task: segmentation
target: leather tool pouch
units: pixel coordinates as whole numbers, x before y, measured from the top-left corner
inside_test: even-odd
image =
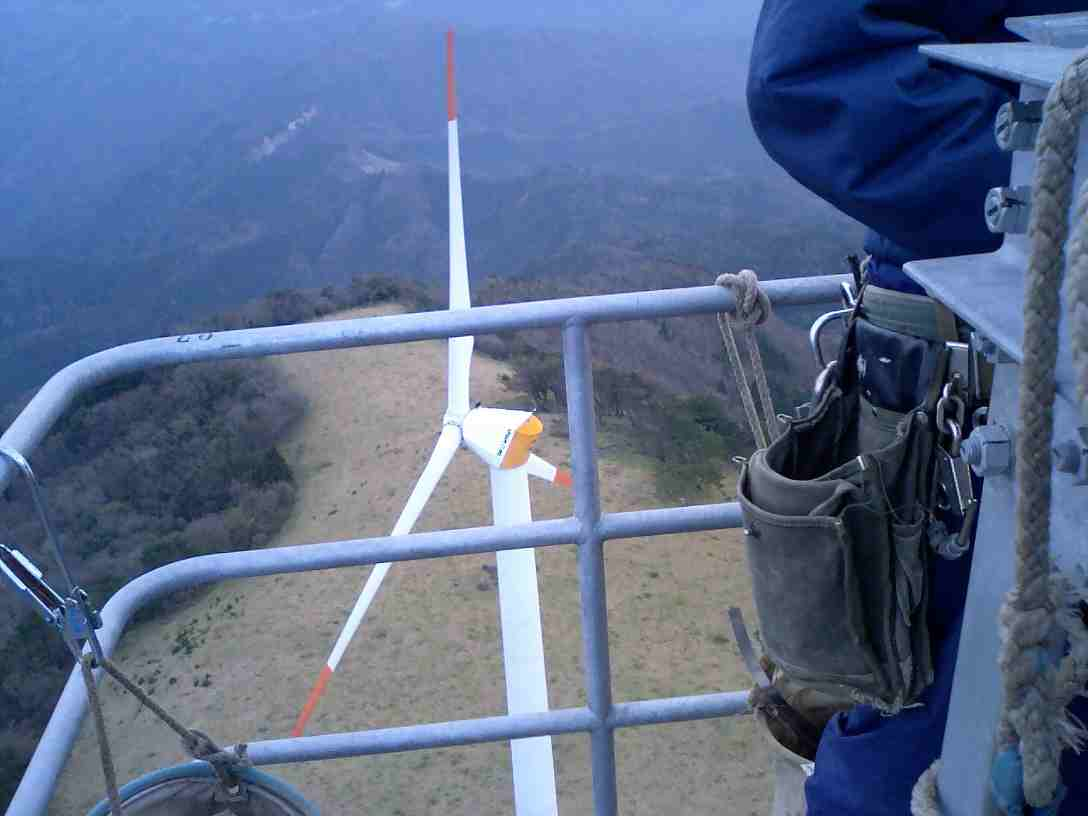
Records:
[[[828,382],[806,418],[791,421],[785,433],[765,450],[757,451],[743,468],[738,491],[747,534],[747,550],[761,632],[767,654],[788,678],[848,704],[864,702],[891,714],[912,703],[932,679],[933,667],[926,617],[928,548],[925,542],[935,437],[934,408],[946,360],[942,345],[882,330],[856,317],[851,324]],[[912,385],[920,381],[930,387],[919,390]]]

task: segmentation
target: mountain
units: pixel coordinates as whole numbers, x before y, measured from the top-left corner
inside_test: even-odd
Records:
[[[173,155],[205,146],[225,129],[242,130],[256,142],[316,104],[323,129],[393,144],[435,141],[443,136],[442,25],[384,12],[384,3],[193,2],[176,4],[107,1],[16,4],[0,9],[0,28],[6,32],[0,88],[0,212],[6,226],[0,237],[0,255],[33,254],[66,232],[85,230],[104,196],[117,193],[119,183]],[[688,107],[716,95],[740,100],[743,53],[708,34],[665,37],[642,33],[472,29],[461,33],[458,56],[464,112],[476,127],[502,132],[511,140],[542,140],[553,148],[537,154],[541,164],[566,160],[554,147],[588,132]]]
[[[103,258],[95,264],[38,258],[0,263],[0,290],[19,293],[0,326],[0,367],[13,384],[29,387],[56,366],[99,348],[147,335],[165,333],[190,317],[222,309],[278,288],[346,283],[353,275],[378,273],[442,283],[448,262],[445,173],[421,165],[401,163],[358,148],[299,139],[280,147],[267,162],[242,161],[221,168],[205,184],[172,184],[178,177],[166,171],[141,175],[100,213]],[[473,279],[551,280],[577,286],[582,293],[707,283],[716,271],[751,266],[768,278],[838,271],[838,261],[860,238],[853,223],[818,204],[804,191],[738,175],[703,179],[613,175],[567,166],[510,178],[464,178],[469,257]]]
[[[68,361],[106,346],[156,333],[280,288],[341,284],[368,272],[440,283],[446,266],[446,156],[442,9],[428,0],[336,2],[329,0],[183,0],[173,3],[126,0],[15,0],[0,9],[7,47],[0,55],[0,220],[0,297],[0,368],[11,387],[28,388]],[[477,0],[455,6],[465,196],[472,276],[524,280],[545,277],[582,284],[611,278],[606,259],[625,258],[622,288],[639,289],[685,266],[717,270],[748,264],[768,276],[832,270],[860,237],[856,226],[801,189],[766,158],[752,131],[742,99],[747,47],[725,17],[698,30],[682,21],[713,16],[709,2],[684,7],[615,0],[525,8]]]

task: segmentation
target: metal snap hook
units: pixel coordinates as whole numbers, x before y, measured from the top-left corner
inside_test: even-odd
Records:
[[[938,402],[936,408],[936,424],[939,431],[948,434],[953,434],[952,426],[956,426],[962,441],[962,430],[965,424],[966,414],[966,404],[960,397],[950,391],[947,384],[944,390],[944,394]],[[954,455],[958,455],[959,448],[957,443]],[[951,407],[952,414],[948,415]]]
[[[846,308],[825,313],[816,319],[809,330],[809,342],[818,364],[821,369],[826,368],[827,364],[824,358],[820,343],[820,336],[827,325],[835,320],[845,320],[854,313],[854,308]]]
[[[830,361],[822,370],[815,382],[812,402],[814,406],[817,401],[818,402],[831,381],[833,372],[837,364],[837,361]]]

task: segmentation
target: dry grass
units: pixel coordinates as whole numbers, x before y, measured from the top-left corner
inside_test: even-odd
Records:
[[[286,736],[366,573],[361,569],[276,577],[218,585],[198,601],[128,633],[116,656],[121,666],[154,687],[157,698],[183,720],[226,743]],[[432,446],[444,404],[445,345],[428,343],[292,356],[275,362],[311,402],[306,417],[283,449],[299,480],[298,509],[274,544],[283,545],[378,535],[388,532]],[[505,710],[496,590],[490,567],[493,555],[396,564],[310,724],[310,734],[499,714]],[[741,688],[748,684],[726,629],[724,608],[734,602],[752,614],[743,547],[737,531],[614,542],[606,545],[614,694],[617,701]],[[764,814],[769,800],[765,748],[749,717],[623,731],[616,737],[621,811],[626,814]],[[331,816],[354,814],[505,814],[513,812],[508,749],[500,744],[273,768]],[[566,546],[538,552],[551,704],[557,708],[584,703],[575,551]],[[183,759],[176,738],[110,682],[105,690],[106,712],[120,776],[125,780]],[[470,454],[460,454],[416,529],[458,528],[489,523],[487,471]],[[601,432],[601,494],[607,510],[654,507],[652,473],[621,435],[606,428]],[[50,809],[55,815],[85,812],[103,793],[92,728],[87,722]],[[554,740],[562,813],[591,813],[588,738],[578,734]],[[473,398],[495,405],[516,399],[498,384],[503,365],[477,355],[473,365]],[[533,483],[534,516],[561,517],[570,514],[570,496],[551,486]],[[537,450],[555,464],[569,463],[561,416],[544,416],[547,435]]]

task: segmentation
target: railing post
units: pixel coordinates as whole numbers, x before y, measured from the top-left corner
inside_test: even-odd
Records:
[[[601,513],[598,485],[597,451],[592,368],[586,325],[571,321],[563,330],[564,366],[574,487],[575,514],[581,525],[578,556],[584,665],[588,705],[595,718],[591,736],[591,748],[594,809],[596,816],[614,816],[617,812],[617,793],[614,736],[611,720],[612,700],[603,540],[599,527]]]

